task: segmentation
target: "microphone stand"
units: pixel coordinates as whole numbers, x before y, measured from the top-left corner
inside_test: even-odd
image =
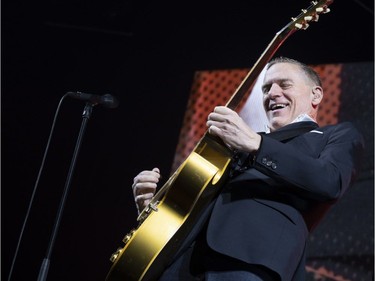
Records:
[[[39,273],[37,281],[44,281],[46,280],[50,263],[50,259],[53,247],[55,243],[56,236],[57,234],[66,200],[74,170],[78,154],[80,149],[83,136],[89,119],[91,115],[94,104],[87,102],[81,117],[83,118],[82,123],[74,152],[71,163],[69,171],[67,177],[63,194],[55,221],[46,256],[43,260]]]

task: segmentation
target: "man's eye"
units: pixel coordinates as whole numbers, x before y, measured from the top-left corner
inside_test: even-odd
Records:
[[[293,85],[289,83],[282,83],[280,86],[281,88],[286,89],[291,87]]]

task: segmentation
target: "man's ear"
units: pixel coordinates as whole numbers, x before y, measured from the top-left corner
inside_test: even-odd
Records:
[[[318,86],[314,86],[312,89],[313,96],[312,103],[315,106],[319,105],[323,98],[323,91],[322,87]]]

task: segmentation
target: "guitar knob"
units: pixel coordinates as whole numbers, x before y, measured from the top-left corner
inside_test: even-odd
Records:
[[[134,229],[130,231],[131,232],[126,235],[125,236],[123,239],[123,241],[125,244],[130,240],[132,236],[135,231]]]
[[[119,247],[121,248],[119,248],[111,255],[110,260],[111,262],[115,262],[119,255],[123,249],[124,248]]]
[[[310,25],[306,23],[300,24],[302,23],[296,23],[295,26],[297,29],[301,29],[306,30],[309,26]]]
[[[316,7],[316,12],[319,13],[323,13],[325,14],[330,12],[330,8],[326,7],[318,7],[317,9]]]

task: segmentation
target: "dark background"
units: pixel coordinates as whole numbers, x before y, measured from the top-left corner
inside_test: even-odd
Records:
[[[104,280],[111,265],[108,258],[121,244],[122,237],[135,225],[136,212],[130,188],[134,176],[140,171],[158,166],[164,175],[169,175],[194,72],[201,70],[251,67],[277,32],[304,8],[309,6],[309,1],[232,1],[228,3],[180,1],[169,3],[107,0],[77,1],[68,0],[32,1],[2,1],[2,90],[1,97],[2,169],[1,173],[2,241],[1,265],[2,279],[7,279],[17,243],[30,202],[57,106],[66,91],[81,91],[100,95],[109,93],[119,98],[120,104],[117,109],[107,109],[101,106],[95,106],[86,130],[51,257],[48,280]],[[81,124],[84,102],[68,98],[62,104],[46,161],[34,199],[14,267],[12,280],[36,280],[42,261],[45,257],[54,222]],[[277,54],[295,58],[310,64],[366,62],[374,60],[374,20],[372,0],[337,0],[330,6],[332,13],[323,15],[305,31],[299,31],[285,42]]]

